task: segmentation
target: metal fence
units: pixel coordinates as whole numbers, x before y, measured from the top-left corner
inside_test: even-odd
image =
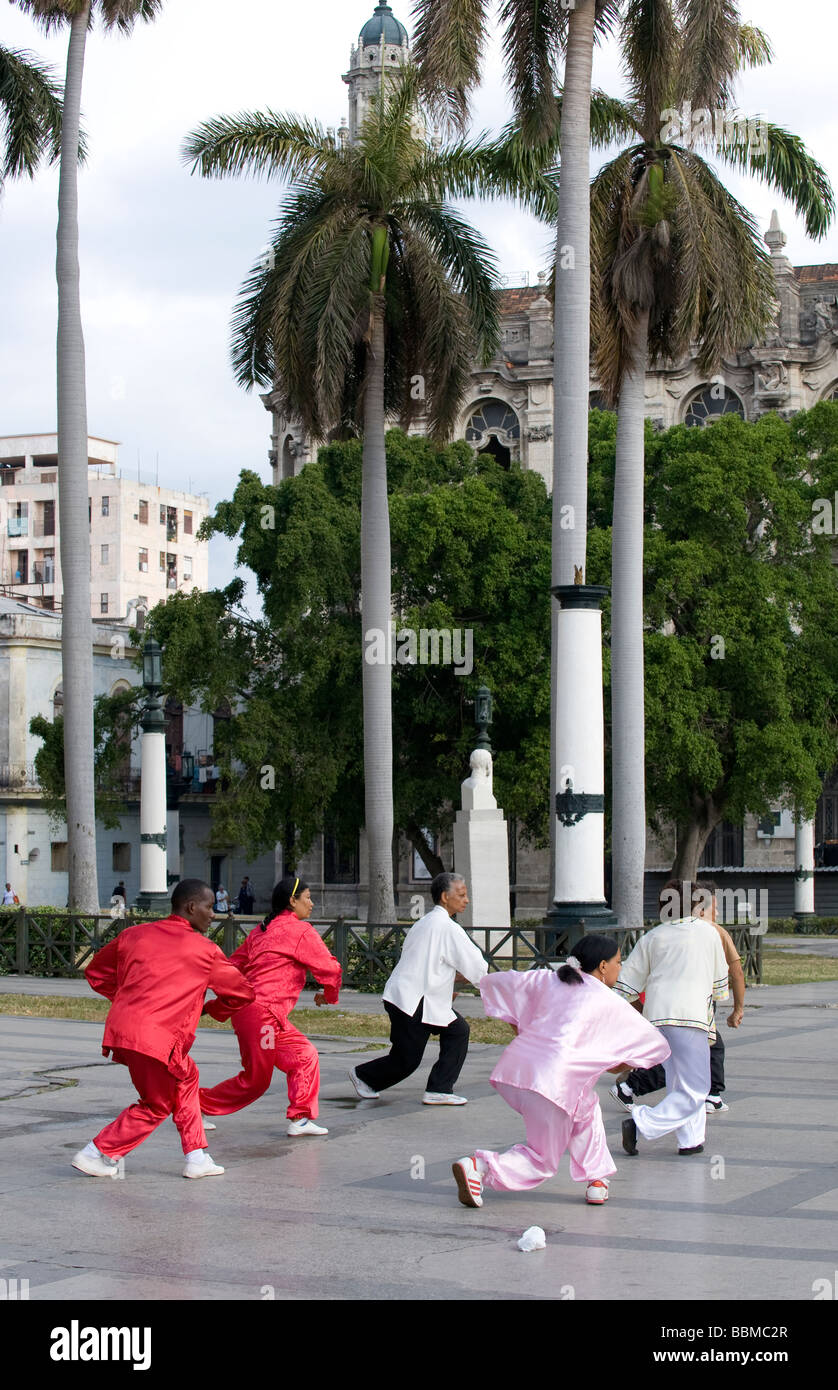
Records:
[[[97,950],[126,927],[149,919],[132,913],[116,919],[108,913],[94,916],[20,908],[0,911],[0,973],[74,978],[81,975]],[[378,994],[399,958],[410,922],[372,925],[339,917],[336,921],[315,923],[325,942],[342,966],[344,986]],[[551,927],[532,926],[503,929],[474,929],[469,933],[493,969],[529,969],[550,964],[566,955],[570,945],[568,935]],[[762,983],[762,937],[738,926],[730,929],[749,983]],[[208,934],[229,957],[260,918],[231,916],[214,921]],[[610,928],[608,933],[619,940],[624,957],[650,926],[625,930]]]

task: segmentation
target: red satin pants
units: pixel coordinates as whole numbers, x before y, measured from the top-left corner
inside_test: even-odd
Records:
[[[275,1068],[286,1074],[288,1090],[287,1118],[294,1119],[305,1117],[314,1119],[318,1116],[319,1060],[317,1050],[302,1033],[287,1022],[281,1028],[273,1016],[256,1001],[238,1011],[232,1021],[238,1038],[243,1070],[236,1076],[212,1088],[200,1090],[200,1108],[204,1115],[230,1114],[247,1106],[264,1094],[269,1088]]]
[[[97,1135],[93,1141],[102,1154],[119,1159],[138,1146],[171,1114],[178,1129],[185,1154],[207,1146],[198,1097],[199,1087],[199,1071],[191,1056],[184,1059],[188,1073],[184,1081],[172,1076],[163,1063],[142,1053],[115,1047],[112,1052],[113,1060],[128,1067],[132,1081],[139,1095],[138,1102],[129,1106]]]

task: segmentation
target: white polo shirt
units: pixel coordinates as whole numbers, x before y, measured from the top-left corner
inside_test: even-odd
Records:
[[[713,1000],[720,1001],[728,998],[728,967],[720,934],[711,922],[698,918],[686,918],[663,923],[642,936],[622,966],[614,991],[630,1002],[645,991],[643,1017],[656,1026],[675,1026],[699,1029],[707,1033],[713,1031]]]
[[[400,958],[385,987],[383,999],[412,1017],[423,998],[422,1022],[435,1026],[446,1026],[455,1020],[452,1004],[456,972],[477,986],[488,972],[485,958],[463,928],[455,922],[442,905],[437,905],[407,931]]]

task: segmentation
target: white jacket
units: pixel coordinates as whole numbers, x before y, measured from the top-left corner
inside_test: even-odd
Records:
[[[437,905],[407,931],[400,958],[385,987],[383,998],[411,1017],[423,998],[422,1022],[435,1026],[446,1026],[455,1020],[452,1004],[456,972],[478,985],[489,970],[482,954],[463,928],[454,921],[442,905]]]
[[[720,934],[712,923],[700,918],[687,918],[663,923],[642,936],[621,968],[615,991],[630,1002],[645,991],[644,1017],[655,1026],[683,1026],[710,1032],[713,1028],[713,1000],[720,1001],[728,998],[728,967]]]

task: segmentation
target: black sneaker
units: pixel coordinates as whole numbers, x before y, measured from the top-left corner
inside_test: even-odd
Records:
[[[624,1150],[628,1155],[635,1156],[638,1154],[637,1142],[637,1130],[635,1122],[630,1116],[622,1121],[622,1145]]]

